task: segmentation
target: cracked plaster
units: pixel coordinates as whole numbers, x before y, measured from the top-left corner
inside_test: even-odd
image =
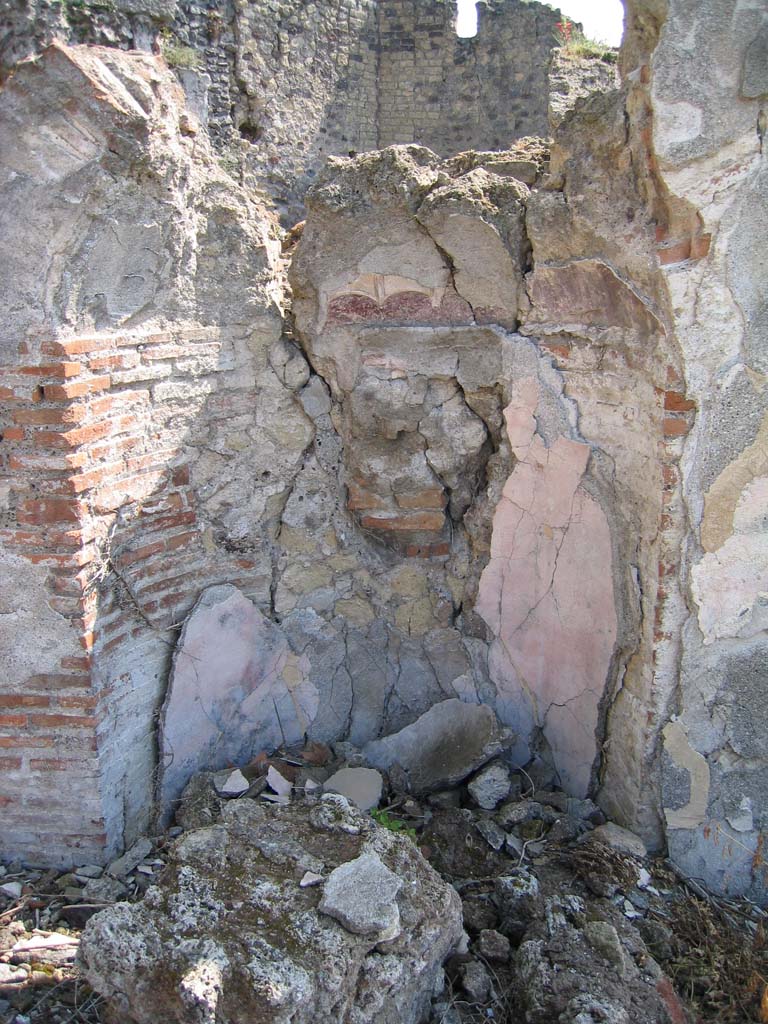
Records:
[[[588,793],[597,752],[598,707],[604,691],[617,634],[617,621],[613,597],[611,540],[607,520],[599,504],[580,486],[590,457],[589,445],[560,436],[547,448],[535,428],[540,385],[534,378],[525,378],[513,384],[511,401],[504,411],[508,437],[516,462],[494,514],[490,560],[481,577],[476,607],[494,635],[490,654],[491,676],[499,691],[499,706],[519,735],[516,755],[524,762],[529,756],[539,729],[550,746],[563,786],[576,797]]]

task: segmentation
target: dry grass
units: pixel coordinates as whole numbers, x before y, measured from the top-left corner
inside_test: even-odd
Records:
[[[670,919],[667,923],[672,929],[678,942],[678,951],[666,968],[680,995],[690,1003],[702,1021],[714,1024],[768,1024],[768,944],[762,922],[751,927],[745,922],[743,927],[733,923],[732,916],[714,901],[681,894],[669,904]]]

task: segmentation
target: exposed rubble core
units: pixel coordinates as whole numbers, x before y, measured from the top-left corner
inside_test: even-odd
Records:
[[[350,742],[369,751],[398,744],[461,702],[514,734],[503,767],[555,779],[571,799],[588,799],[716,891],[764,900],[766,631],[768,466],[765,13],[759,3],[629,0],[618,82],[609,63],[578,69],[552,50],[556,12],[539,4],[488,2],[475,41],[454,38],[451,5],[423,0],[239,3],[210,12],[191,2],[121,0],[107,7],[34,1],[3,11],[0,105],[0,225],[12,258],[0,264],[2,390],[0,514],[0,854],[58,866],[107,862],[172,811],[193,772],[241,765],[261,750],[297,742]],[[307,210],[281,250],[280,217]],[[516,72],[507,74],[510,40],[517,32]]]

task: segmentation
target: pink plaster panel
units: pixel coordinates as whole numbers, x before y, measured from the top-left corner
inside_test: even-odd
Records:
[[[549,449],[535,432],[539,385],[530,378],[518,382],[505,414],[509,439],[518,461],[505,486],[494,516],[490,561],[482,574],[476,607],[494,634],[490,663],[502,713],[515,728],[530,730],[521,738],[529,750],[534,730],[540,727],[550,746],[563,784],[574,795],[586,795],[597,748],[599,708],[618,631],[613,592],[611,535],[604,512],[581,485],[591,451],[586,444],[560,437]]]

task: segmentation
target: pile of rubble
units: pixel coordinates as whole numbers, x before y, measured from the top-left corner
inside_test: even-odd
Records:
[[[682,953],[671,910],[680,893],[679,881],[663,862],[651,863],[639,838],[607,821],[593,801],[572,799],[558,789],[542,763],[514,771],[503,758],[508,737],[487,709],[448,700],[399,733],[359,750],[346,743],[265,754],[249,765],[195,776],[186,787],[173,828],[153,840],[142,839],[105,870],[91,865],[63,874],[5,869],[0,890],[0,1008],[2,1024],[94,1024],[101,1021],[219,1024],[245,1019],[293,1023],[462,1024],[491,1020],[518,1024],[682,1024],[691,1018],[666,974]]]

